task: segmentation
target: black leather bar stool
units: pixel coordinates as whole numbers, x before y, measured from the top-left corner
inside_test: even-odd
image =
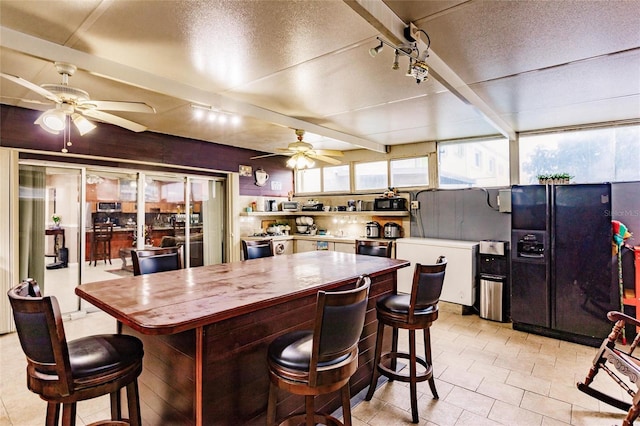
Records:
[[[378,325],[374,365],[375,365],[369,389],[365,399],[370,401],[375,391],[380,373],[391,380],[397,380],[409,383],[413,424],[418,422],[417,395],[417,382],[428,380],[434,399],[438,399],[432,367],[432,360],[429,328],[438,317],[438,302],[442,290],[447,262],[445,258],[441,256],[436,265],[428,265],[416,264],[413,279],[411,294],[394,294],[382,297],[377,300],[376,308]],[[409,353],[398,352],[398,329],[407,329],[409,333]],[[392,326],[392,351],[382,355],[383,338],[385,326]],[[417,356],[415,330],[423,330],[425,353],[425,358]],[[409,373],[397,371],[397,358],[409,360]],[[419,363],[425,371],[417,372]]]
[[[181,255],[182,247],[167,247],[167,248],[148,250],[132,250],[131,252],[134,276],[181,269],[182,267]]]
[[[268,240],[251,241],[243,240],[241,241],[243,253],[244,260],[254,259],[258,258],[274,256],[274,252],[273,241],[270,239]]]
[[[361,276],[357,281],[355,289],[344,291],[330,292],[318,291],[314,330],[302,330],[290,332],[275,339],[268,348],[268,358],[269,374],[271,380],[267,414],[267,426],[276,425],[276,408],[278,388],[297,395],[305,395],[305,413],[291,413],[279,423],[314,425],[318,423],[337,425],[351,425],[351,417],[349,380],[358,368],[358,344],[363,328],[371,279],[367,276]],[[344,424],[332,416],[316,412],[314,406],[314,396],[325,394],[341,389],[343,418]]]
[[[385,257],[390,258],[392,253],[392,248],[393,242],[391,241],[360,240],[356,240],[356,254],[360,254],[381,257]]]
[[[27,387],[47,402],[46,426],[57,426],[62,403],[62,426],[75,426],[77,402],[109,394],[111,399],[111,417],[113,422],[123,421],[121,412],[120,389],[126,386],[129,424],[135,426],[141,425],[137,379],[142,370],[143,349],[142,342],[133,336],[123,335],[97,335],[78,339],[67,342],[57,299],[52,296],[42,297],[37,285],[34,280],[26,280],[8,291],[20,343],[27,359]]]

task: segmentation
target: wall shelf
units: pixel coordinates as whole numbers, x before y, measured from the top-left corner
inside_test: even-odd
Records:
[[[407,217],[411,214],[407,211],[331,211],[327,212],[321,211],[297,211],[293,212],[283,211],[272,211],[268,212],[241,212],[239,216],[256,216],[260,217],[279,216],[333,216],[337,215],[344,216],[373,216],[396,217]]]

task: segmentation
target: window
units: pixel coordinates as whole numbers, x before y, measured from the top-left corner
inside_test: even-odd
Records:
[[[350,192],[350,180],[349,165],[339,165],[341,166],[327,167],[323,168],[322,172],[323,178],[323,186],[322,190],[325,192],[336,192],[340,191],[345,192]]]
[[[438,143],[439,177],[439,188],[447,188],[509,186],[509,144],[507,138],[488,140]]]
[[[538,183],[537,175],[544,174],[567,173],[572,177],[571,182],[580,183],[614,182],[640,180],[640,143],[640,125],[570,131],[533,135],[521,135],[520,140],[520,183],[525,184]]]
[[[314,169],[304,169],[296,171],[296,181],[295,179],[296,191],[298,193],[308,193],[321,192],[321,168],[316,168]]]
[[[390,160],[391,185],[393,187],[428,186],[428,157],[418,157],[420,158],[415,158],[396,160]]]
[[[354,165],[355,185],[356,191],[381,189],[388,187],[388,169],[386,161],[376,161],[378,162],[358,163]]]

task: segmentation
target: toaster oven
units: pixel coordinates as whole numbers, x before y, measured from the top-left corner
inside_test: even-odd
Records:
[[[291,201],[284,201],[282,202],[281,203],[281,207],[282,211],[288,211],[292,212],[299,211],[300,207],[300,206],[299,202]]]

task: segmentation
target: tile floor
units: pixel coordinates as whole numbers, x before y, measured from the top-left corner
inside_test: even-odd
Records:
[[[459,306],[441,303],[441,315],[432,328],[432,339],[436,385],[440,396],[440,400],[433,400],[427,382],[418,385],[420,426],[469,425],[550,426],[571,425],[619,425],[624,417],[624,413],[578,391],[575,386],[576,381],[584,379],[597,349],[512,330],[510,325],[484,320],[475,315],[461,316]],[[15,333],[0,336],[0,425],[34,426],[43,424],[46,403],[25,388],[25,362]],[[406,383],[394,382],[380,386],[371,402],[359,402],[353,409],[353,426],[411,424],[409,392]],[[115,321],[102,312],[97,311],[65,321],[67,338],[72,339],[88,334],[115,332]],[[85,425],[109,416],[108,399],[104,397],[79,403],[77,425]],[[599,389],[626,400],[619,388],[606,374],[602,373],[596,379]],[[401,345],[406,345],[406,336],[401,332]]]

